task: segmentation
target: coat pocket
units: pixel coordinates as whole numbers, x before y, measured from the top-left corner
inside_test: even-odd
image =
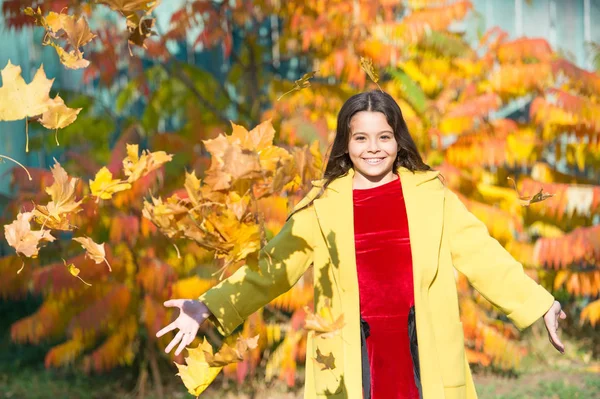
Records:
[[[462,323],[458,322],[451,327],[445,330],[438,346],[438,350],[443,383],[445,387],[457,387],[465,384],[465,359],[464,336]]]
[[[317,394],[333,394],[340,393],[343,389],[344,385],[343,374],[343,340],[341,334],[330,337],[323,338],[322,336],[316,336],[313,331],[309,331],[308,339],[312,340],[311,358],[306,360],[313,363],[315,390]]]

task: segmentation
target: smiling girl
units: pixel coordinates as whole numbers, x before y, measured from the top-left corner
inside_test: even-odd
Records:
[[[224,336],[230,334],[251,314],[291,288],[312,264],[315,312],[330,305],[334,318],[344,315],[344,327],[336,334],[325,338],[309,330],[304,398],[389,399],[472,399],[477,397],[466,357],[455,282],[455,270],[461,271],[480,293],[501,310],[522,330],[543,316],[551,343],[562,353],[565,348],[557,336],[558,319],[567,317],[553,296],[525,274],[522,266],[489,234],[485,225],[469,212],[454,193],[445,187],[438,173],[424,163],[409,133],[400,109],[392,97],[383,92],[373,91],[352,96],[339,111],[336,135],[323,179],[313,182],[313,189],[294,209],[280,232],[260,251],[258,264],[245,266],[196,300],[176,299],[165,302],[165,306],[181,308],[179,318],[158,332],[157,337],[178,329],[166,352],[178,345],[177,355],[194,339],[201,323],[209,317]],[[316,360],[320,356],[333,357],[334,365],[325,367]]]

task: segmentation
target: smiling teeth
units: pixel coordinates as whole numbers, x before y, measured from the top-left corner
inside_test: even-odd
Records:
[[[365,162],[370,163],[368,164],[374,165],[379,163],[383,161],[383,159],[365,159]]]

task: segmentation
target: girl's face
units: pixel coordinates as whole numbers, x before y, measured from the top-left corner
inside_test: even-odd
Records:
[[[398,147],[392,128],[388,123],[385,115],[380,112],[362,111],[355,114],[350,121],[350,136],[348,150],[356,174],[355,179],[355,188],[367,188],[374,183],[382,184],[393,180],[393,166],[397,155]]]

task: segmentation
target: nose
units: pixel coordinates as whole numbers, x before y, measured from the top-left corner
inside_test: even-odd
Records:
[[[376,140],[372,141],[370,141],[367,151],[371,153],[375,153],[379,152],[378,144]]]

